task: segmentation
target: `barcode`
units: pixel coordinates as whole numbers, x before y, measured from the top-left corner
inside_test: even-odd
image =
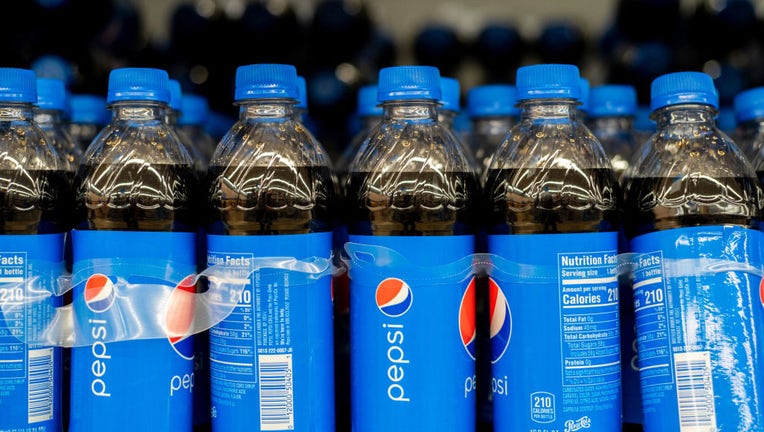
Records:
[[[258,360],[260,391],[260,430],[294,430],[293,397],[292,364],[292,354],[286,355],[260,355]]]
[[[709,352],[692,352],[688,353],[677,353],[674,357],[680,428],[680,432],[713,432],[717,430],[716,425],[712,376]]]
[[[28,350],[28,423],[34,423],[51,420],[53,416],[54,392],[54,352],[53,348],[46,348],[42,349]]]

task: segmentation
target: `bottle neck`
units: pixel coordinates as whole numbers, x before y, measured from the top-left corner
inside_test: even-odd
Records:
[[[634,124],[634,119],[630,116],[625,115],[623,116],[612,116],[596,117],[591,119],[591,129],[594,130],[601,131],[624,132],[633,130]]]
[[[50,125],[63,124],[64,120],[64,114],[61,110],[45,109],[35,109],[34,112],[34,120],[40,125]]]
[[[121,101],[113,103],[110,107],[113,112],[113,120],[120,121],[146,121],[157,120],[164,121],[169,107],[165,103],[154,101]]]
[[[30,121],[34,119],[34,108],[32,104],[26,103],[22,103],[0,102],[0,121]]]
[[[431,122],[436,123],[438,120],[438,103],[434,100],[423,100],[407,100],[387,101],[382,104],[385,121],[392,120],[419,122]]]
[[[580,113],[578,109],[579,101],[572,99],[558,99],[531,99],[523,101],[519,104],[521,111],[521,121],[549,120],[560,121],[578,121]]]
[[[479,135],[490,135],[498,133],[507,133],[516,122],[514,117],[508,116],[487,116],[485,117],[475,117],[473,120],[473,133]]]
[[[245,100],[240,103],[239,117],[241,120],[284,121],[294,119],[295,115],[295,101],[290,99],[259,99],[255,100]]]
[[[700,126],[704,125],[709,127],[716,128],[715,118],[718,112],[712,107],[707,105],[693,104],[683,104],[679,105],[674,105],[658,109],[651,115],[655,121],[658,129],[664,128],[673,125],[683,124],[681,125],[694,124]]]
[[[438,113],[438,121],[445,127],[449,129],[453,130],[454,126],[455,119],[458,113],[450,110],[444,110],[440,109]]]

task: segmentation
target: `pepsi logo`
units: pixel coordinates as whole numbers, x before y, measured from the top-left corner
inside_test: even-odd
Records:
[[[506,351],[511,337],[512,327],[512,320],[511,313],[508,302],[502,290],[491,277],[489,278],[490,320],[491,362],[495,363],[500,360]]]
[[[759,291],[760,297],[760,301],[762,305],[763,308],[764,306],[764,279],[762,279],[762,281],[760,283],[760,287]]]
[[[180,282],[176,286],[172,291],[168,301],[167,312],[165,316],[165,324],[169,342],[178,355],[185,359],[190,360],[194,358],[194,349],[193,340],[189,337],[193,335],[193,326],[195,306],[196,288],[196,279],[195,275],[189,275]]]
[[[476,343],[475,294],[476,290],[475,283],[475,278],[472,278],[469,283],[461,301],[459,313],[459,326],[461,338],[464,347],[470,357],[475,361],[476,355]]]
[[[86,280],[84,296],[87,307],[93,312],[100,313],[107,311],[111,307],[114,302],[116,297],[116,293],[113,281],[108,277],[102,274],[93,274]]]
[[[411,306],[413,299],[411,288],[402,280],[395,278],[387,278],[378,285],[376,292],[376,305],[382,313],[390,317],[398,317],[403,315],[408,311]]]

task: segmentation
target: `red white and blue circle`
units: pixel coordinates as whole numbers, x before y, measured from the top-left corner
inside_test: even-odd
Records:
[[[388,278],[380,282],[376,290],[376,305],[383,314],[392,317],[399,317],[405,314],[411,307],[413,300],[412,290],[408,284],[402,280],[397,278]]]
[[[168,333],[168,340],[173,348],[179,356],[188,360],[193,359],[195,353],[192,336],[193,335],[192,328],[194,317],[196,285],[196,279],[195,275],[189,275],[176,285],[169,298],[167,312],[165,316],[165,323]]]
[[[459,326],[462,343],[469,356],[474,360],[476,359],[476,325],[475,310],[476,312],[475,297],[476,290],[474,277],[469,283],[461,301],[459,313]]]
[[[111,307],[115,300],[116,296],[116,292],[113,281],[105,275],[101,274],[92,274],[87,280],[85,284],[84,297],[87,306],[92,312],[101,313],[106,311]]]
[[[501,359],[508,347],[511,336],[512,328],[512,320],[511,313],[508,302],[505,295],[500,287],[493,279],[489,278],[490,320],[491,362],[495,363]]]

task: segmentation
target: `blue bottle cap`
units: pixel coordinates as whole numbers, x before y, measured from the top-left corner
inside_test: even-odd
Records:
[[[368,85],[360,88],[357,95],[357,114],[360,116],[383,116],[383,110],[377,99],[378,95],[378,90],[376,85]]]
[[[165,70],[152,68],[119,68],[111,71],[109,77],[107,96],[107,104],[120,101],[156,101],[168,104],[170,100],[169,77]]]
[[[36,103],[37,101],[36,76],[34,71],[28,69],[12,68],[0,68],[0,101],[7,102]]]
[[[589,116],[594,117],[621,116],[634,116],[637,108],[637,96],[635,88],[630,85],[609,84],[605,85],[596,86],[590,90],[590,103]]]
[[[735,117],[738,123],[747,121],[762,117],[764,117],[764,86],[745,90],[740,92],[734,97],[733,106]]]
[[[541,98],[557,98],[580,99],[581,95],[581,84],[578,66],[566,64],[540,64],[536,65],[531,65],[518,68],[516,74],[517,101]]]
[[[467,95],[467,106],[468,112],[471,117],[491,116],[514,116],[518,115],[520,110],[515,106],[516,90],[514,86],[507,84],[488,84],[471,88]]]
[[[308,108],[308,103],[307,86],[306,79],[302,76],[297,75],[298,97],[298,102],[296,108],[307,110]]]
[[[37,105],[40,109],[49,110],[66,111],[68,108],[68,96],[64,80],[53,78],[37,78]]]
[[[439,109],[454,112],[459,112],[461,108],[460,103],[460,95],[461,91],[459,82],[457,79],[448,77],[441,77],[441,108]]]
[[[203,125],[207,123],[209,115],[209,106],[206,98],[202,96],[193,94],[184,94],[182,97],[182,102],[181,115],[178,120],[178,124],[183,125]]]
[[[182,111],[182,91],[181,87],[180,82],[174,79],[170,79],[169,85],[170,93],[170,98],[169,105],[173,111]]]
[[[578,108],[585,113],[589,113],[590,107],[590,89],[591,89],[589,80],[585,78],[581,77],[580,79],[581,93],[580,98],[581,104]]]
[[[76,94],[71,96],[70,101],[70,121],[74,123],[89,123],[101,126],[106,125],[109,120],[109,112],[106,108],[106,101],[105,97],[87,94]]]
[[[238,67],[236,72],[235,97],[236,102],[248,99],[264,99],[281,98],[298,99],[299,93],[296,68],[292,65],[280,64],[254,64]]]
[[[407,100],[420,99],[441,100],[442,94],[440,79],[440,74],[438,68],[430,66],[395,66],[383,68],[379,71],[378,96],[378,101],[383,102],[393,100]]]
[[[681,104],[699,104],[708,105],[718,108],[718,93],[712,79],[709,75],[702,72],[693,72],[677,72],[665,74],[658,77],[653,80],[651,86],[651,94],[650,109],[653,111],[667,106]]]

